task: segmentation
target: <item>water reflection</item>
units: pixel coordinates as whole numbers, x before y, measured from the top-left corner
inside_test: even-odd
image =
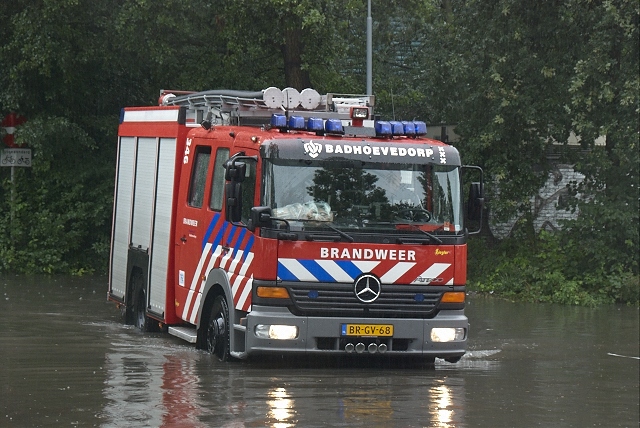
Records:
[[[470,299],[467,313],[472,322],[469,352],[457,365],[438,360],[431,368],[379,360],[327,361],[308,359],[223,363],[167,334],[142,334],[122,324],[118,311],[104,300],[105,279],[0,278],[0,377],[0,426],[15,427],[35,426],[168,427],[224,427],[228,428],[349,426],[354,427],[429,427],[450,428],[512,426],[637,426],[640,410],[638,345],[639,329],[638,307],[571,308],[548,305],[517,304],[496,300]]]
[[[121,338],[133,343],[113,342],[114,348],[106,354],[106,365],[109,375],[105,382],[104,394],[107,404],[103,410],[109,426],[190,427],[207,427],[198,419],[202,415],[203,403],[198,399],[201,395],[200,377],[197,373],[198,352],[178,346],[160,346],[152,341],[163,341],[157,337],[146,338],[135,331],[131,331],[131,336]]]
[[[160,398],[160,378],[155,376],[154,367],[156,363],[151,359],[145,359],[138,355],[138,351],[135,347],[120,343],[118,347],[111,352],[107,352],[105,366],[108,372],[108,376],[105,382],[104,394],[107,404],[104,409],[104,414],[113,426],[127,426],[135,424],[141,426],[161,425],[160,413],[154,410],[148,403],[156,401]]]
[[[162,399],[164,410],[162,417],[162,427],[175,427],[179,426],[190,427],[196,427],[205,426],[200,423],[199,418],[201,405],[198,401],[199,389],[199,378],[196,374],[194,361],[186,355],[168,355],[162,367]]]
[[[107,427],[141,426],[160,427],[243,427],[266,426],[276,428],[337,425],[361,427],[424,426],[443,428],[464,427],[466,399],[465,378],[439,369],[449,367],[439,363],[435,369],[369,366],[365,362],[352,367],[337,363],[328,367],[316,367],[313,360],[292,366],[285,362],[270,364],[268,369],[245,363],[220,363],[206,354],[183,346],[165,337],[147,336],[129,330],[126,344],[124,339],[112,342],[113,347],[106,355],[107,378],[103,392],[107,403],[102,412]]]
[[[266,402],[269,409],[267,413],[268,421],[268,425],[277,428],[286,428],[295,426],[295,422],[294,418],[295,414],[294,406],[295,402],[283,387],[279,387],[269,390],[267,395],[270,399]]]
[[[461,420],[460,415],[455,415],[452,407],[453,403],[452,398],[452,392],[450,388],[444,384],[438,386],[432,387],[430,391],[431,398],[431,402],[435,404],[432,414],[432,419],[437,427],[446,428],[453,427],[454,417],[459,421]]]
[[[394,411],[388,391],[377,389],[372,390],[356,391],[338,400],[339,412],[342,421],[348,425],[369,426],[373,427],[378,426],[383,426],[392,420]]]

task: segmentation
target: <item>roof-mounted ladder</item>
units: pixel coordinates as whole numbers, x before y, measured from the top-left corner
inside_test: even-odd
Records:
[[[327,94],[322,96],[316,91],[309,88],[299,92],[294,88],[286,88],[282,90],[272,87],[257,92],[226,90],[212,90],[200,92],[192,92],[161,90],[159,104],[163,105],[184,106],[193,111],[212,112],[222,121],[226,121],[231,117],[240,118],[247,117],[270,118],[272,114],[293,114],[306,117],[349,119],[350,107],[367,107],[372,116],[375,99],[374,95]]]

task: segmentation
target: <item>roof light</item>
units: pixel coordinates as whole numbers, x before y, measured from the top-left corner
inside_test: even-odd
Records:
[[[390,122],[386,121],[376,121],[375,123],[375,127],[376,135],[379,136],[387,136],[392,134],[391,126]]]
[[[321,97],[316,90],[310,88],[306,88],[300,92],[301,105],[303,109],[312,110],[317,108],[321,101]]]
[[[401,122],[399,121],[390,121],[391,128],[393,136],[394,135],[403,135],[404,133],[404,128]]]
[[[284,115],[278,114],[272,114],[270,123],[273,128],[278,128],[283,129],[281,128],[286,128],[287,124],[286,118]]]
[[[327,133],[342,134],[344,133],[342,123],[340,119],[327,119],[326,123],[325,124],[325,130]]]
[[[292,129],[299,129],[297,130],[305,129],[305,122],[303,117],[299,116],[291,116],[289,119],[289,128]]]
[[[307,130],[316,132],[324,130],[324,126],[323,119],[320,118],[310,117],[307,122]]]
[[[426,135],[427,133],[427,127],[425,122],[419,121],[414,121],[415,130],[415,134],[419,136]]]
[[[266,107],[271,108],[281,108],[283,104],[284,100],[284,95],[282,91],[278,88],[274,87],[270,87],[262,91],[263,93],[262,98],[264,103]]]
[[[368,119],[369,117],[369,111],[368,107],[351,107],[350,117],[353,119]]]
[[[415,135],[415,126],[413,122],[403,121],[402,124],[404,128],[404,134],[409,136],[410,135]]]
[[[296,88],[289,87],[282,90],[284,98],[283,101],[283,107],[286,109],[294,109],[300,104],[301,100],[300,94]]]

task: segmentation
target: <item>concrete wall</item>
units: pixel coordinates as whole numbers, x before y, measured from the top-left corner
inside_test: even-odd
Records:
[[[534,227],[537,233],[544,229],[551,231],[561,229],[560,220],[576,218],[577,214],[563,209],[558,209],[558,205],[562,205],[562,198],[567,195],[567,184],[574,182],[580,183],[585,176],[573,170],[573,166],[565,164],[556,164],[547,181],[536,196],[531,199],[531,203],[534,208]],[[427,128],[427,137],[450,143],[456,143],[460,138],[455,132],[455,125],[439,124],[429,124]],[[506,222],[493,221],[489,213],[489,222],[491,230],[495,238],[502,239],[506,238],[521,217],[517,216]],[[580,138],[572,132],[566,143],[570,146],[579,147]],[[595,141],[595,145],[602,146],[606,144],[606,137],[602,136]],[[465,154],[461,153],[462,158]]]
[[[585,177],[573,169],[572,165],[561,164],[557,164],[555,169],[550,173],[547,181],[536,196],[530,199],[531,203],[534,208],[534,226],[536,233],[544,229],[550,231],[561,229],[560,220],[574,219],[577,215],[577,212],[573,213],[562,208],[562,198],[568,194],[567,189],[567,185],[571,182],[581,182]],[[489,218],[489,222],[492,234],[498,239],[502,239],[507,237],[520,217],[515,217],[507,222],[499,222],[493,221],[490,213]],[[560,204],[561,208],[557,209]]]

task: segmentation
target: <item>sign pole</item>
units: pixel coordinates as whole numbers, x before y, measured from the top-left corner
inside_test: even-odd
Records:
[[[13,239],[13,228],[15,216],[15,200],[16,196],[15,171],[15,167],[31,167],[31,149],[24,149],[15,144],[15,139],[14,135],[16,128],[27,121],[24,117],[12,112],[7,115],[0,121],[0,125],[6,135],[3,135],[2,140],[3,145],[7,146],[8,149],[0,150],[0,166],[11,166],[10,179],[11,190],[10,199],[10,220],[11,234]]]
[[[12,232],[13,230],[15,211],[15,168],[12,164],[10,174],[10,176],[11,194],[10,199],[11,205],[10,210],[11,214],[10,215],[10,225]]]
[[[16,193],[16,167],[24,167],[31,168],[31,163],[32,153],[31,149],[25,148],[8,148],[0,150],[0,167],[10,167],[10,184],[11,188],[10,193],[10,222],[11,230],[13,231],[15,217]]]
[[[366,79],[366,87],[367,95],[372,95],[372,28],[371,5],[371,0],[368,0],[367,30],[366,39],[366,70],[367,74]]]

